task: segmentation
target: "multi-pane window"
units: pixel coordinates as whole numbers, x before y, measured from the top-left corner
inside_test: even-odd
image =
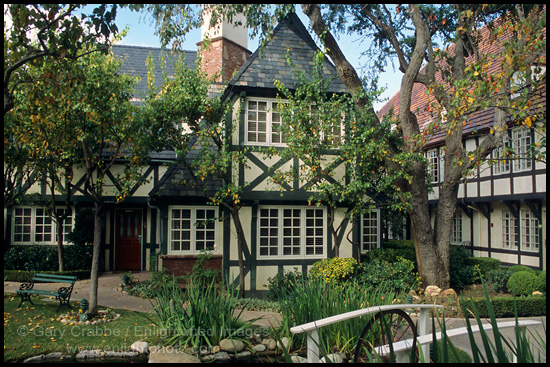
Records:
[[[451,233],[451,244],[458,245],[462,244],[462,214],[460,213],[456,213],[453,217]]]
[[[259,225],[258,240],[259,257],[319,257],[324,255],[324,250],[326,242],[325,236],[326,221],[325,223],[326,211],[322,208],[281,208],[263,207],[259,209],[258,227]]]
[[[521,226],[520,230],[521,234],[521,251],[539,251],[539,221],[533,214],[530,210],[522,210],[520,215],[521,219]]]
[[[532,165],[532,161],[530,153],[529,154],[531,143],[531,134],[529,129],[522,128],[512,130],[512,139],[517,157],[514,161],[513,167],[515,172],[523,171],[531,169]]]
[[[493,166],[493,170],[494,174],[501,174],[510,172],[510,157],[505,156],[505,152],[510,148],[511,144],[509,137],[506,135],[504,135],[503,140],[503,146],[500,147],[493,151],[493,158],[497,158],[497,162]]]
[[[428,161],[428,173],[431,178],[431,183],[436,183],[440,182],[440,158],[439,153],[437,149],[433,149],[428,151],[427,150],[426,157]]]
[[[56,223],[48,213],[47,209],[42,207],[15,207],[13,213],[13,217],[12,236],[14,244],[53,244],[57,242]],[[67,236],[72,230],[72,213],[64,220],[63,227],[63,242],[67,243]],[[68,209],[58,209],[63,212]]]
[[[169,253],[197,253],[203,250],[213,250],[215,245],[216,237],[216,220],[215,222],[216,213],[215,209],[205,208],[187,208],[180,207],[176,208],[171,208],[169,222]]]
[[[510,211],[502,211],[502,247],[508,249],[517,249],[518,245],[516,231],[516,219]]]
[[[246,124],[246,142],[262,145],[281,145],[285,143],[280,129],[282,121],[281,116],[278,112],[278,102],[274,100],[247,100],[246,105],[247,110],[246,115],[247,119]]]
[[[380,247],[380,210],[373,210],[368,213],[362,215],[361,220],[361,250],[363,253]]]
[[[493,153],[493,157],[499,159],[493,166],[493,170],[494,174],[498,174],[509,173],[513,167],[514,172],[519,172],[529,170],[532,168],[532,158],[530,152],[530,147],[532,143],[531,133],[529,129],[520,127],[510,131],[511,138],[507,135],[504,136],[503,141],[503,146],[496,149]],[[505,153],[510,150],[514,151],[507,156]]]
[[[286,103],[273,99],[246,99],[246,120],[245,124],[246,128],[245,135],[247,144],[268,145],[285,146],[285,137],[281,131],[282,117],[279,111],[279,103]],[[319,134],[319,138],[327,141],[332,144],[336,144],[341,142],[343,134],[343,121],[340,121],[329,130],[322,130],[320,124],[318,124],[320,130],[315,132]],[[319,119],[318,108],[314,105],[309,106],[309,116],[313,119]]]

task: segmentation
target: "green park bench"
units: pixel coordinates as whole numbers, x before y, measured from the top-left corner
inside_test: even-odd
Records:
[[[34,305],[31,299],[31,295],[33,294],[49,296],[53,296],[60,301],[60,304],[57,311],[65,304],[72,309],[69,302],[77,276],[72,276],[56,275],[50,274],[36,273],[30,283],[22,283],[19,290],[17,292],[21,297],[21,301],[18,307],[20,307],[26,299],[27,300]],[[57,290],[44,290],[35,288],[35,283],[63,283],[70,284],[70,286],[61,287]]]

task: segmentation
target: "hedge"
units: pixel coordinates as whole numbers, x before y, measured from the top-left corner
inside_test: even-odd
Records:
[[[58,272],[52,271],[35,271],[13,270],[4,270],[4,281],[23,282],[30,282],[32,279],[35,273],[40,273],[62,275],[73,276],[77,276],[78,279],[90,279],[90,270],[78,270]]]
[[[517,316],[520,317],[546,316],[546,298],[539,296],[531,296],[529,297],[517,297],[515,298],[517,305]],[[491,299],[491,302],[496,318],[513,317],[515,316],[514,309],[514,298],[508,297],[499,297]],[[473,312],[471,302],[473,302],[478,312],[478,315],[483,318],[489,318],[486,299],[481,297],[480,299],[468,300],[466,302],[466,308]]]

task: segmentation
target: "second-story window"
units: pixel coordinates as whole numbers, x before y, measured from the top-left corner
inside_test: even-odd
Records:
[[[440,181],[440,158],[439,153],[437,149],[433,149],[428,151],[427,150],[426,157],[428,161],[428,173],[431,178],[431,183],[439,183]]]
[[[284,145],[284,140],[280,128],[282,122],[280,114],[277,111],[278,102],[276,100],[258,99],[248,99],[246,102],[246,144],[269,145]]]

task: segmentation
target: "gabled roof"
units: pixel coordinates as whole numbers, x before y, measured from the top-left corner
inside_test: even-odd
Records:
[[[275,89],[274,81],[279,80],[289,89],[294,89],[296,82],[293,69],[286,60],[286,54],[288,50],[297,69],[303,72],[307,75],[311,75],[314,63],[313,58],[318,48],[309,33],[295,13],[291,13],[278,24],[262,52],[259,48],[251,56],[228,83],[228,91],[232,88],[245,87],[270,88]],[[329,87],[329,92],[345,93],[347,89],[343,83],[337,76],[336,67],[325,57],[324,66],[324,75],[335,77]]]

